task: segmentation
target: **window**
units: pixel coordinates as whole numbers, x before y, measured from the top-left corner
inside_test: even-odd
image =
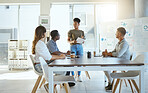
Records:
[[[29,49],[31,53],[32,42],[34,37],[35,28],[38,26],[38,21],[40,13],[40,5],[10,5],[4,6],[6,5],[0,5],[0,33],[1,36],[5,35],[5,38],[1,37],[0,46],[0,60],[0,65],[7,65],[8,63],[8,39],[17,39],[25,40],[29,40],[30,44],[29,45]],[[12,31],[13,37],[14,38],[12,38],[11,33]],[[8,33],[1,33],[2,32],[10,32]],[[1,42],[2,40],[6,42]]]
[[[58,41],[57,42],[57,43],[59,47],[60,51],[64,51],[65,52],[69,49],[70,51],[70,45],[67,41],[68,36],[67,35],[68,31],[71,29],[73,29],[73,18],[77,17],[81,19],[80,25],[79,29],[83,30],[85,34],[86,38],[86,40],[83,46],[84,47],[84,51],[93,51],[95,50],[99,52],[100,46],[100,27],[99,27],[101,22],[113,21],[116,20],[116,12],[117,12],[116,8],[116,4],[52,4],[51,10],[50,15],[51,13],[51,18],[50,30],[58,30],[61,36],[60,40]]]

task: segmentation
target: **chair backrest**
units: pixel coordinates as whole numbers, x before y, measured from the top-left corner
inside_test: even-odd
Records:
[[[33,65],[34,67],[35,60],[33,56],[34,55],[29,55],[31,59]]]
[[[131,55],[130,58],[131,61],[133,56],[133,55]]]
[[[142,54],[138,55],[132,62],[137,63],[144,63],[145,59],[145,56]]]
[[[130,58],[131,62],[132,61],[134,60],[136,56],[136,52],[132,52]]]
[[[35,59],[34,59],[33,55],[29,55],[32,62],[34,72],[39,75],[41,75],[43,74],[36,71],[34,63],[35,63]]]
[[[39,57],[40,62],[43,72],[44,78],[45,76],[46,81],[48,81],[48,65],[45,60],[41,57]]]

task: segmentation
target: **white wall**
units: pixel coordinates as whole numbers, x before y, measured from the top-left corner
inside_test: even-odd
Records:
[[[49,14],[50,12],[50,4],[53,3],[65,3],[63,2],[68,3],[79,3],[77,2],[82,3],[87,3],[94,2],[92,3],[96,2],[100,3],[107,2],[116,2],[119,0],[0,0],[0,4],[6,4],[6,5],[11,3],[12,4],[26,4],[35,3],[39,3],[41,7],[40,8],[40,15],[51,15]]]
[[[145,4],[140,6],[144,8],[142,11],[143,11],[145,15],[143,16],[148,16],[148,7],[147,9],[148,0],[0,0],[0,4],[7,4],[5,5],[10,4],[27,4],[36,3],[40,4],[41,8],[40,6],[40,15],[48,15],[46,16],[50,15],[50,5],[53,3],[67,3],[65,4],[72,3],[80,3],[78,4],[83,3],[118,3],[118,19],[125,19],[134,18],[135,16],[135,9],[138,9],[137,5],[135,8],[135,1],[143,1],[144,3]]]
[[[90,0],[0,0],[0,3],[35,3],[48,2],[116,2],[119,0],[92,0],[94,1]]]
[[[118,19],[120,20],[125,19],[134,18],[135,16],[135,8],[134,10],[135,6],[135,5],[134,1],[136,0],[118,0]],[[140,1],[141,0],[139,0],[139,1]]]

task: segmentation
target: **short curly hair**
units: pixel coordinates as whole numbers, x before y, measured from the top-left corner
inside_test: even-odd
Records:
[[[78,18],[74,18],[73,20],[74,22],[78,22],[78,24],[79,24],[81,20]]]
[[[57,36],[59,36],[58,30],[52,30],[50,33],[52,39],[53,39]]]
[[[125,28],[124,27],[121,27],[117,28],[117,32],[118,31],[123,35],[121,36],[125,36],[126,32]]]

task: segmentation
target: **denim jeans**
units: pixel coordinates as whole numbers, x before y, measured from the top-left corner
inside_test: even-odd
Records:
[[[77,44],[75,45],[71,45],[71,52],[74,52],[75,54],[76,55],[83,56],[83,46],[81,44]],[[78,75],[82,74],[81,73],[81,71],[78,71]],[[74,75],[74,71],[72,71],[72,75]]]
[[[75,45],[71,45],[71,52],[75,52],[75,55],[78,55],[83,56],[83,46],[81,44],[77,44]]]

